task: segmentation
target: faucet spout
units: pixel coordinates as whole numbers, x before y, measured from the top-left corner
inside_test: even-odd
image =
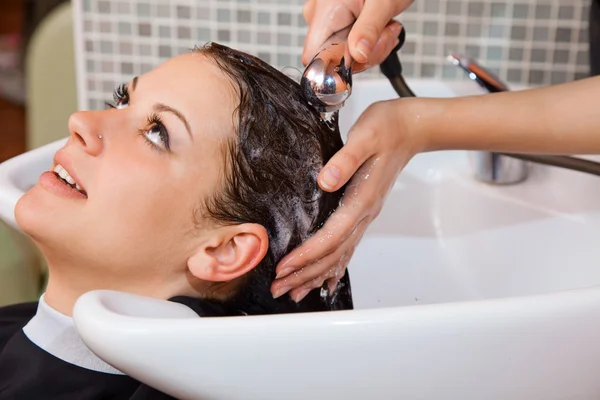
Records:
[[[478,151],[473,151],[469,153],[474,170],[474,174],[477,179],[488,183],[499,184],[513,184],[518,183],[526,179],[528,175],[528,165],[526,161],[514,158],[497,153]],[[494,93],[508,91],[509,89],[500,79],[472,59],[459,54],[454,53],[446,57],[450,62],[465,71],[470,79],[476,82],[483,88],[490,93]]]
[[[459,54],[455,53],[448,55],[447,59],[454,65],[459,67],[465,71],[470,79],[478,83],[483,88],[492,93],[507,91],[510,89],[496,76],[493,73],[481,66],[474,60]]]

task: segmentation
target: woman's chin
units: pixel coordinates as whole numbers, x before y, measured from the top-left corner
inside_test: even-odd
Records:
[[[24,232],[35,240],[43,237],[49,235],[55,236],[60,226],[63,226],[67,216],[72,215],[72,210],[68,209],[67,205],[61,204],[41,187],[37,184],[23,195],[16,203],[14,213],[16,222],[23,232]],[[59,210],[64,207],[64,210]]]

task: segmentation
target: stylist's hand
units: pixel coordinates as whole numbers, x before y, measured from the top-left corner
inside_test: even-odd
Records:
[[[319,187],[330,192],[337,190],[350,180],[340,205],[320,230],[309,239],[281,260],[276,269],[277,277],[270,288],[275,298],[289,292],[292,300],[299,301],[307,295],[310,290],[320,287],[326,280],[331,294],[335,288],[338,281],[344,275],[346,267],[357,245],[368,225],[379,213],[386,197],[401,170],[412,157],[426,148],[424,136],[418,132],[418,99],[397,99],[373,104],[363,113],[349,133],[347,143],[326,164],[318,176]]]
[[[352,69],[359,71],[371,66],[380,64],[397,44],[401,27],[399,23],[391,20],[411,5],[414,0],[308,0],[303,7],[303,14],[309,28],[302,57],[303,64],[307,65],[323,43],[334,33],[346,27],[356,21],[349,34],[348,43],[351,56],[358,64]]]

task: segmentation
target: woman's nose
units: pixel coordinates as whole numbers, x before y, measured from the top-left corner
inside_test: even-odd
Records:
[[[76,143],[82,146],[87,153],[93,156],[98,156],[101,152],[103,147],[102,120],[98,111],[79,111],[70,116],[68,123],[71,138]]]

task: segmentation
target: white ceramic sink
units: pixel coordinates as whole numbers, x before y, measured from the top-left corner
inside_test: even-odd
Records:
[[[349,265],[356,310],[326,313],[227,318],[197,318],[179,305],[116,292],[96,291],[82,296],[75,308],[75,322],[84,340],[93,351],[119,369],[180,399],[443,399],[544,399],[600,399],[600,267],[600,246],[600,178],[549,167],[532,167],[528,180],[518,185],[495,187],[473,180],[465,152],[438,152],[416,156],[400,176],[378,219],[373,222]],[[15,200],[50,163],[52,154],[60,142],[0,164],[0,216],[10,222]],[[373,101],[396,97],[386,81],[358,81],[342,116],[342,128],[345,132],[363,109]],[[444,83],[425,81],[408,81],[417,95],[441,97],[482,93],[473,82]]]

